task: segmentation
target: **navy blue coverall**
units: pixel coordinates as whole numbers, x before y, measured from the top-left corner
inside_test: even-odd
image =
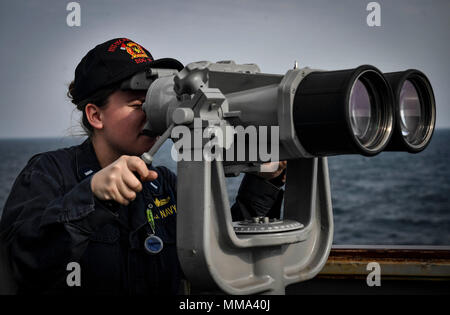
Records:
[[[19,293],[94,294],[180,294],[180,283],[183,276],[176,252],[176,175],[164,167],[149,167],[159,174],[155,181],[143,183],[143,189],[128,206],[102,201],[96,198],[90,189],[90,182],[93,174],[101,169],[90,139],[80,145],[35,155],[18,176],[5,204],[0,224],[1,265],[3,290]],[[234,220],[257,216],[279,211],[283,192],[278,186],[254,175],[247,174],[243,180],[232,212]],[[150,255],[145,252],[143,244],[145,239],[151,231],[146,215],[146,210],[151,207],[156,226],[156,234],[164,241],[164,248],[159,254]],[[67,267],[70,262],[78,262],[81,268],[81,286],[69,287],[65,279],[70,272]]]

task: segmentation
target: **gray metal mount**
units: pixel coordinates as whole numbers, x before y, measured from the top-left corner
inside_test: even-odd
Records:
[[[287,285],[313,278],[324,266],[331,248],[333,231],[333,224],[327,162],[326,158],[313,158],[288,161],[288,167],[284,213],[286,218],[277,222],[262,223],[240,222],[232,222],[223,168],[220,162],[178,162],[178,206],[177,243],[180,262],[187,277],[195,287],[205,290],[213,290],[218,288],[228,294],[284,294]],[[191,181],[194,177],[196,185],[182,185],[186,181]]]
[[[254,218],[250,221],[232,222],[225,176],[238,174],[244,171],[256,171],[261,162],[244,162],[228,164],[219,160],[182,160],[177,163],[178,182],[177,193],[177,244],[179,260],[185,274],[194,287],[204,290],[219,289],[228,294],[283,294],[289,284],[310,279],[320,271],[326,262],[332,244],[333,222],[327,159],[314,157],[304,150],[296,138],[291,118],[293,97],[297,85],[311,70],[306,68],[290,70],[285,76],[262,74],[256,65],[237,65],[231,61],[215,63],[204,61],[187,65],[181,72],[173,76],[165,75],[155,79],[148,90],[145,107],[148,119],[148,129],[162,136],[155,147],[143,158],[150,164],[153,155],[164,140],[170,137],[174,126],[183,125],[189,128],[193,134],[201,132],[210,126],[226,126],[259,124],[280,127],[280,160],[287,160],[287,176],[283,218]],[[202,157],[205,141],[193,142],[183,149],[192,156]],[[195,127],[194,118],[200,119],[202,124]]]

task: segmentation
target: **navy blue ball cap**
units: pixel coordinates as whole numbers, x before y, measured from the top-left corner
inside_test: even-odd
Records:
[[[86,99],[98,90],[122,81],[139,72],[149,68],[154,68],[175,69],[181,71],[184,67],[177,59],[165,58],[155,60],[147,49],[133,41],[127,38],[116,38],[98,45],[87,53],[80,62],[75,71],[75,77],[73,89],[71,92],[74,104]]]

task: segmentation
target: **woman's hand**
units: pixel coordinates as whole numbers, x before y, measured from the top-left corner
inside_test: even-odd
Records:
[[[92,191],[97,198],[101,200],[113,200],[123,205],[127,205],[136,198],[136,193],[142,191],[142,182],[132,173],[136,171],[142,181],[150,181],[156,179],[158,175],[155,171],[148,170],[147,166],[143,160],[136,156],[131,156],[123,155],[117,160],[94,175],[91,181],[91,187]]]

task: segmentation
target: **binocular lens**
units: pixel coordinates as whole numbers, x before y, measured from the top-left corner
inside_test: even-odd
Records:
[[[422,151],[428,144],[434,131],[435,121],[435,101],[433,91],[430,83],[426,76],[421,72],[414,69],[401,72],[387,73],[385,75],[392,88],[395,98],[396,122],[391,143],[386,148],[387,151],[407,151],[411,153],[416,153]]]
[[[401,128],[402,135],[408,140],[406,141],[413,143],[416,139],[420,124],[421,117],[421,105],[417,91],[412,83],[407,79],[403,84],[400,92],[399,103],[399,109]]]
[[[306,76],[299,84],[294,101],[294,120],[297,136],[306,150],[313,155],[326,156],[340,154],[360,154],[371,156],[381,152],[388,143],[391,136],[393,123],[393,101],[390,87],[380,71],[373,66],[365,65],[354,69],[334,71],[313,72]]]
[[[354,135],[363,143],[367,141],[368,136],[370,136],[369,129],[371,121],[371,108],[372,106],[368,90],[362,82],[358,79],[355,83],[352,90],[350,98],[350,112],[351,124]]]

